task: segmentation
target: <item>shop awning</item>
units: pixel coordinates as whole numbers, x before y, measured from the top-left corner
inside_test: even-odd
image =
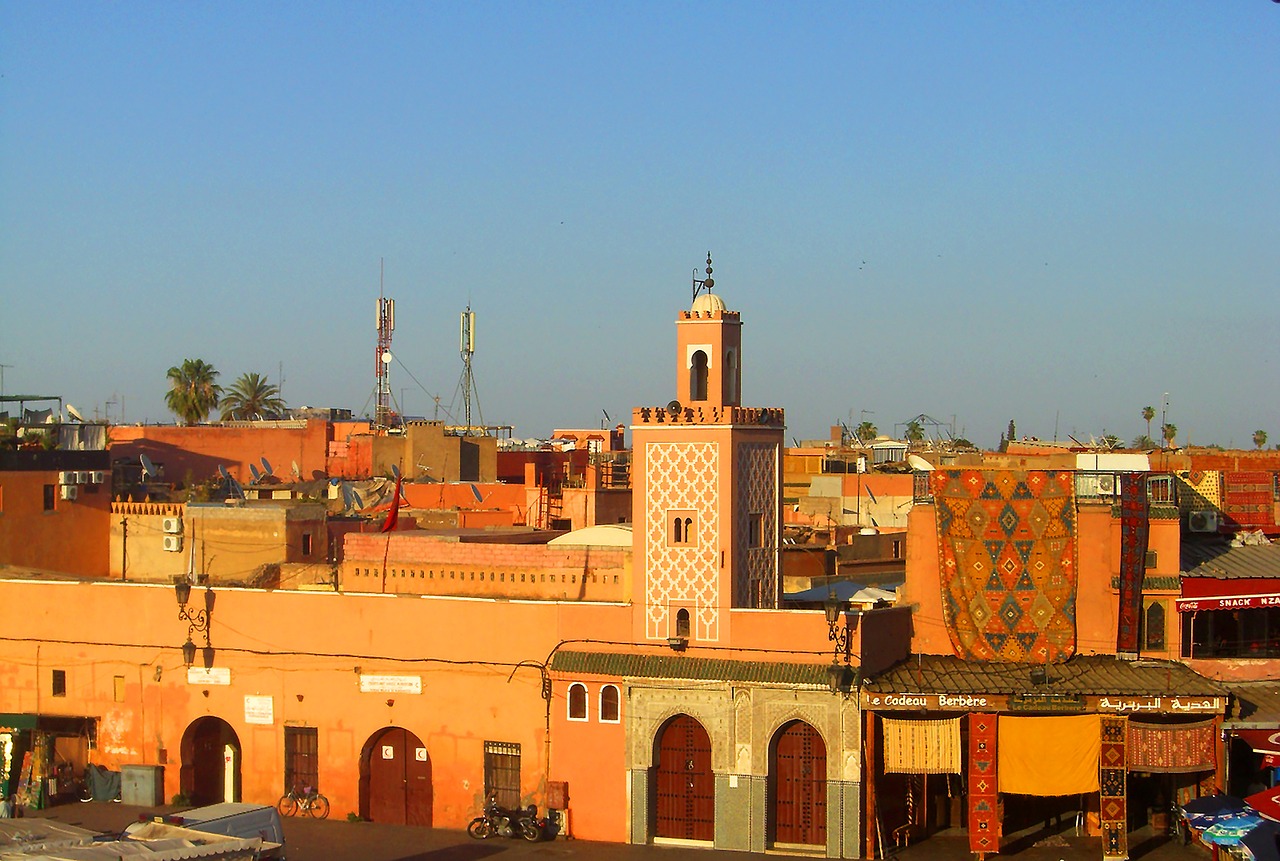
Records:
[[[1176,601],[1177,612],[1191,612],[1211,610],[1280,607],[1280,578],[1245,578],[1229,579],[1209,577],[1192,577],[1184,576],[1181,581],[1181,596]]]
[[[37,719],[36,715],[26,714],[0,713],[0,730],[6,729],[11,730],[27,730],[35,728]]]
[[[1262,754],[1280,755],[1280,728],[1276,729],[1251,729],[1235,730],[1234,735],[1250,745],[1255,752]]]

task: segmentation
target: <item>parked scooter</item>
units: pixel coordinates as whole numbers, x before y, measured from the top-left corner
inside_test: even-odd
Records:
[[[512,838],[520,837],[531,842],[536,842],[542,838],[546,822],[538,817],[536,806],[531,804],[527,808],[507,809],[499,806],[495,797],[491,795],[486,801],[483,815],[474,818],[467,827],[468,835],[475,839],[485,839],[496,836]]]

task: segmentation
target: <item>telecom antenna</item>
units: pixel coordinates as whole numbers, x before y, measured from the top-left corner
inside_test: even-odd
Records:
[[[383,284],[384,264],[380,258],[380,293],[377,306],[377,331],[378,335],[375,359],[376,397],[374,424],[376,429],[385,429],[390,426],[391,414],[391,387],[389,379],[389,366],[392,360],[391,344],[395,323],[395,300],[383,297]]]
[[[461,314],[460,333],[460,353],[463,363],[463,374],[460,386],[463,391],[465,433],[468,437],[473,434],[472,403],[474,398],[477,413],[480,417],[480,422],[483,426],[483,419],[480,409],[478,391],[475,386],[472,361],[475,350],[475,314],[468,303],[466,310]]]

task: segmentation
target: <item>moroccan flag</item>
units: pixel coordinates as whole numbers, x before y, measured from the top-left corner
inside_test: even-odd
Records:
[[[402,477],[397,475],[395,486],[395,494],[393,502],[386,519],[379,532],[389,532],[396,529],[398,522],[398,516],[401,500],[401,489]]]

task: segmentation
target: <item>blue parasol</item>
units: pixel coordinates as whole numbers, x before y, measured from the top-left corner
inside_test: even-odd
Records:
[[[1224,846],[1232,846],[1239,845],[1245,837],[1257,828],[1264,821],[1261,816],[1251,812],[1242,812],[1229,817],[1224,817],[1204,828],[1200,833],[1201,838],[1208,843]]]
[[[1280,861],[1280,852],[1277,845],[1277,835],[1280,831],[1280,824],[1265,820],[1241,840],[1241,844],[1252,854],[1254,861]]]
[[[1231,818],[1247,811],[1248,807],[1243,800],[1228,795],[1211,795],[1194,799],[1180,806],[1181,812],[1187,824],[1192,828],[1201,830],[1225,818]]]

